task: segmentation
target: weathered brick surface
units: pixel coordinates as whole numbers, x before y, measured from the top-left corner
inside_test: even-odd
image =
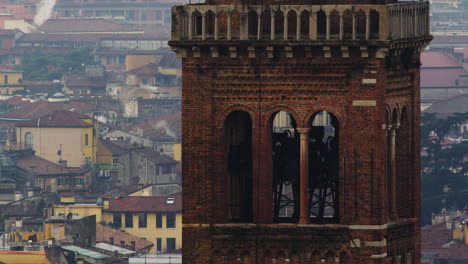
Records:
[[[361,56],[358,47],[350,47],[351,58],[341,58],[340,50],[333,48],[331,58],[325,58],[322,49],[313,48],[312,56],[307,56],[301,48],[294,49],[292,58],[287,58],[281,50],[275,53],[275,59],[268,58],[265,49],[257,47],[254,59],[248,56],[247,47],[238,46],[237,56],[232,59],[227,51],[220,51],[220,58],[212,58],[208,47],[201,47],[199,58],[189,51],[183,62],[183,160],[184,224],[183,235],[184,263],[272,263],[273,258],[278,263],[305,263],[332,263],[339,258],[341,263],[419,263],[419,121],[419,54],[416,48],[392,48],[385,58],[376,58],[371,49],[368,57]],[[298,226],[293,224],[272,224],[272,165],[271,120],[278,111],[286,111],[294,117],[299,128],[310,128],[313,115],[322,110],[332,113],[339,120],[339,162],[340,166],[339,185],[339,224]],[[247,112],[252,120],[253,196],[253,225],[220,225],[230,221],[228,214],[227,158],[224,123],[228,115],[237,109]],[[397,220],[389,214],[387,126],[397,124],[396,154]],[[397,118],[392,122],[393,112]]]

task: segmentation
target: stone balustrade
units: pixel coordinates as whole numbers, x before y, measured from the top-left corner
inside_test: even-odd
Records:
[[[233,40],[266,41],[381,41],[428,36],[429,32],[429,2],[404,2],[400,3],[381,5],[253,5],[211,5],[199,4],[176,6],[172,8],[173,21],[172,28],[172,41],[190,40],[195,41],[229,41]]]

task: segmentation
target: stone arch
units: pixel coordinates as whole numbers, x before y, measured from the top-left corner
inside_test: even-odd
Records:
[[[377,10],[373,9],[370,12],[369,16],[370,22],[370,27],[369,38],[372,39],[379,39],[379,26],[380,24],[379,13]]]
[[[196,10],[194,11],[193,11],[191,15],[192,23],[192,37],[195,38],[201,38],[202,34],[202,14],[200,11]]]
[[[267,7],[261,14],[261,39],[267,39],[265,40],[271,39],[271,15],[272,11],[268,8]]]
[[[273,112],[269,118],[268,128],[271,132],[272,174],[273,200],[273,222],[292,222],[298,219],[299,213],[299,164],[300,160],[299,141],[299,136],[297,122],[293,115],[287,111],[280,110]]]
[[[227,15],[226,11],[222,10],[221,10],[217,13],[218,21],[218,35],[219,39],[227,39],[227,24],[228,22]]]
[[[326,37],[326,20],[327,20],[325,11],[321,10],[320,9],[317,13],[317,38],[320,39],[325,39]]]
[[[209,10],[205,13],[206,27],[206,38],[209,39],[214,39],[215,29],[215,14],[213,11]]]
[[[253,168],[252,152],[253,154],[252,118],[247,111],[237,110],[229,113],[224,122],[224,135],[225,149],[224,153],[228,153],[225,158],[227,180],[226,178],[227,185],[228,217],[231,221],[240,222],[249,222],[253,221]]]
[[[180,37],[184,39],[187,38],[188,38],[188,21],[189,17],[187,12],[185,10],[180,13],[180,24],[179,22]]]
[[[287,112],[297,121],[301,120],[301,116],[292,108],[286,105],[277,105],[270,108],[269,108],[263,113],[261,114],[267,117],[264,121],[264,125],[268,125],[272,120],[273,117],[274,119],[274,114],[281,111]]]
[[[240,35],[241,17],[241,13],[237,10],[235,9],[231,11],[231,39],[240,39]]]
[[[229,107],[221,112],[216,118],[217,122],[216,124],[216,128],[221,129],[224,127],[224,123],[227,117],[231,112],[239,110],[243,111],[248,112],[252,120],[256,120],[255,110],[245,105],[238,104]],[[252,126],[255,127],[255,122],[253,122]]]
[[[342,13],[343,19],[343,38],[346,39],[352,39],[353,27],[352,28],[353,22],[352,24],[353,18],[353,16],[350,10],[346,10]]]
[[[337,119],[341,127],[344,127],[346,121],[345,117],[342,113],[342,111],[338,108],[331,107],[327,106],[330,105],[337,104],[336,102],[332,102],[327,99],[329,98],[322,98],[321,101],[324,101],[324,104],[319,106],[314,107],[307,111],[307,112],[303,117],[301,124],[302,127],[308,127],[310,122],[318,112],[325,111],[333,114]],[[342,101],[341,101],[337,102],[341,105],[346,105],[346,102]]]
[[[248,25],[248,38],[252,40],[253,40],[257,39],[258,35],[258,15],[256,11],[254,10],[250,10],[247,15]]]
[[[340,124],[337,117],[333,113],[326,111],[317,111],[312,116],[308,123],[308,127],[310,127],[308,153],[309,163],[309,213],[312,222],[316,222],[320,223],[327,222],[339,222],[339,181],[340,177],[339,162],[340,138]]]
[[[364,39],[365,38],[366,28],[366,12],[360,9],[355,14],[355,28],[356,38],[360,39]]]
[[[309,39],[310,23],[310,11],[306,10],[302,10],[304,11],[300,12],[300,39]]]
[[[288,28],[288,32],[287,39],[296,39],[297,20],[297,15],[298,15],[295,10],[289,10],[288,14],[287,12]]]
[[[337,10],[333,10],[329,13],[330,27],[330,38],[333,39],[337,39],[339,38],[340,28],[340,15],[338,11]]]
[[[274,21],[275,25],[274,27],[275,31],[274,33],[275,37],[275,39],[283,39],[284,25],[285,14],[280,10],[282,9],[278,9],[275,13]]]

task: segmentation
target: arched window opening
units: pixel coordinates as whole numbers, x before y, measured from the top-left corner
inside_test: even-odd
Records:
[[[370,39],[379,39],[379,13],[375,10],[371,10],[369,18],[370,20]]]
[[[282,11],[281,10],[277,10],[275,13],[275,39],[283,39],[284,25],[284,15]]]
[[[236,10],[234,10],[231,14],[231,38],[234,39],[240,39],[240,28],[241,22],[240,13]]]
[[[258,16],[256,12],[252,10],[248,13],[248,38],[253,40],[258,38]]]
[[[310,217],[312,222],[337,222],[339,217],[338,196],[339,164],[339,124],[337,118],[329,112],[321,111],[315,115],[312,121],[312,127],[309,138],[309,199]]]
[[[227,24],[228,20],[227,19],[227,15],[225,11],[221,11],[217,13],[218,17],[218,38],[221,39],[227,39]]]
[[[269,9],[265,10],[261,13],[261,39],[271,39],[271,10],[267,10]]]
[[[318,39],[325,39],[326,37],[326,13],[322,10],[321,10],[317,12],[317,35]]]
[[[355,19],[356,20],[355,24],[356,28],[355,30],[357,39],[363,39],[365,38],[366,28],[366,16],[364,11],[362,10],[358,10],[360,11],[356,12]]]
[[[351,10],[347,10],[342,13],[343,18],[343,38],[346,39],[352,39],[352,34],[353,30],[352,25],[352,15],[350,11]]]
[[[250,222],[253,220],[252,197],[252,123],[249,113],[242,111],[235,111],[228,116],[225,122],[225,134],[227,146],[228,159],[227,164],[228,170],[229,216],[231,220],[237,222]]]
[[[338,11],[334,10],[331,12],[330,13],[330,38],[333,39],[337,39],[339,38],[340,28],[340,15]]]
[[[207,12],[206,13],[206,34],[206,38],[209,39],[214,39],[215,29],[215,14],[210,10]]]
[[[25,149],[33,149],[33,134],[31,132],[27,132],[24,137],[26,138],[24,140],[25,144]]]
[[[413,184],[411,176],[409,155],[410,151],[409,147],[410,147],[408,114],[405,106],[401,111],[400,124],[397,130],[396,137],[396,152],[395,156],[396,162],[395,166],[396,172],[396,189],[398,190],[398,194],[396,195],[397,213],[398,217],[403,218],[408,218],[413,216],[409,201],[410,201],[412,192]]]
[[[186,38],[188,37],[188,15],[186,12],[182,12],[180,15],[180,25],[179,23],[180,31],[180,37],[185,39]],[[173,21],[178,21],[174,19],[173,19]]]
[[[195,38],[201,38],[202,32],[202,16],[200,12],[198,11],[194,11],[192,14],[192,37]]]
[[[310,17],[310,12],[309,12],[305,10],[301,12],[300,23],[301,24],[300,31],[300,38],[303,39],[309,39],[309,35]]]
[[[300,160],[299,153],[299,135],[297,131],[297,124],[293,117],[288,112],[280,111],[274,117],[272,121],[272,134],[273,168],[273,222],[291,222],[298,219],[299,213],[299,164]]]
[[[295,11],[291,10],[288,13],[288,39],[296,39],[296,35],[297,31],[296,32],[297,26],[297,16]]]

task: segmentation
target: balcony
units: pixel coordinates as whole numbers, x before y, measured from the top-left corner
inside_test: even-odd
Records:
[[[378,5],[365,5],[361,4],[343,5],[213,5],[197,4],[172,7],[173,20],[172,29],[172,45],[176,46],[194,42],[198,44],[209,43],[210,45],[236,41],[279,43],[299,43],[312,45],[316,43],[385,42],[401,39],[429,37],[429,2],[403,2],[394,4]]]

